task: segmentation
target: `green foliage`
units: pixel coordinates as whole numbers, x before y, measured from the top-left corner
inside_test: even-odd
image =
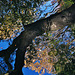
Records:
[[[62,0],[59,6],[60,6],[60,8],[58,12],[59,12],[70,7],[73,3],[74,5],[74,1],[72,0]],[[61,0],[57,0],[59,1]]]
[[[75,66],[74,68],[75,64],[75,63],[71,62],[73,63],[67,63],[64,68],[64,70],[57,74],[60,75],[74,75],[75,73]],[[73,61],[75,61],[74,59]]]
[[[29,47],[29,51],[27,48],[27,52],[25,54],[25,60],[24,64],[25,62],[25,67],[29,67],[31,69],[36,71],[34,72],[37,72],[42,74],[45,73],[44,69],[46,69],[46,72],[50,73],[61,75],[61,74],[65,75],[70,73],[69,72],[71,68],[72,70],[72,74],[74,74],[74,71],[73,66],[74,64],[73,61],[71,60],[74,60],[74,53],[71,52],[74,52],[75,48],[75,46],[73,46],[71,46],[73,42],[75,42],[75,39],[70,38],[74,35],[71,34],[68,40],[68,37],[65,36],[66,32],[72,32],[68,30],[70,29],[68,27],[67,29],[66,27],[65,32],[63,32],[63,29],[57,31],[51,32],[47,32],[42,35],[43,36],[37,36],[33,41],[33,43],[32,48],[33,46],[32,50],[30,46]],[[72,67],[69,69],[67,66],[66,68],[67,64],[73,64],[73,65],[72,65],[68,67]],[[63,39],[66,37],[66,38],[65,42]],[[57,35],[58,33],[58,35],[60,34],[59,38]],[[60,39],[60,37],[63,33],[63,35]],[[65,44],[66,42],[68,44]],[[72,47],[70,48],[69,48],[70,46]],[[65,71],[68,70],[68,72]],[[33,56],[32,54],[33,51]],[[40,61],[39,63],[37,62]],[[65,43],[63,43],[64,41]],[[36,54],[35,52],[36,50]],[[53,36],[54,35],[56,36]],[[70,40],[72,41],[69,41]],[[42,72],[41,71],[42,70],[42,71]]]
[[[75,38],[75,24],[71,25],[71,28],[74,36]]]
[[[52,5],[51,3],[50,8],[54,10],[49,12],[50,13],[45,13],[43,17],[39,18],[42,14],[42,12],[44,12],[47,8],[47,6],[44,10],[40,10],[40,8],[46,4],[48,0],[28,0],[30,1],[26,0],[11,0],[9,1],[4,0],[0,1],[0,6],[1,4],[0,11],[1,9],[0,14],[1,14],[0,17],[0,39],[4,39],[11,38],[13,34],[14,37],[16,37],[16,34],[17,33],[21,31],[22,29],[22,25],[26,25],[36,21],[42,18],[46,18],[48,15],[58,11],[58,6],[59,7],[61,8],[59,10],[62,11],[60,10],[65,9],[69,7],[73,4],[73,1],[71,0],[62,0],[60,4],[53,8],[52,6],[56,3],[57,3],[57,2],[58,1],[58,2],[58,4],[60,0],[58,0],[56,1],[56,0],[51,0]],[[17,20],[21,20],[20,21],[18,24]],[[13,32],[17,32],[15,33]]]
[[[9,39],[13,37],[16,37],[16,33],[21,32],[22,28],[22,25],[26,25],[31,23],[35,21],[33,20],[37,20],[39,16],[40,15],[35,14],[38,13],[39,10],[35,8],[37,7],[40,7],[40,5],[45,4],[45,3],[47,0],[42,1],[42,0],[37,1],[39,0],[29,0],[31,1],[24,0],[26,1],[22,0],[24,1],[20,0],[13,0],[5,1],[7,0],[3,0],[1,1],[0,2],[0,6],[1,4],[0,11],[1,9],[0,14],[0,39]]]
[[[33,70],[34,70],[39,73],[41,72],[41,74],[45,73],[45,69],[48,73],[53,73],[57,74],[58,73],[59,75],[63,74],[64,75],[68,75],[73,73],[73,74],[75,73],[74,66],[73,68],[74,64],[72,61],[73,59],[74,61],[74,55],[75,53],[72,53],[75,49],[73,45],[69,50],[69,47],[72,43],[73,41],[74,43],[75,39],[70,41],[71,40],[66,40],[67,44],[66,45],[64,44],[59,45],[60,42],[63,42],[63,38],[59,39],[60,35],[61,35],[60,31],[57,31],[52,33],[50,32],[46,32],[44,36],[44,33],[42,36],[36,37],[36,40],[33,40],[33,44],[28,47],[25,55],[25,67],[28,67],[32,69]],[[16,37],[16,33],[21,31],[22,27],[22,24],[26,25],[31,23],[35,21],[33,20],[38,20],[39,16],[40,18],[41,12],[45,12],[43,11],[38,10],[40,9],[36,9],[38,8],[42,5],[43,5],[49,0],[32,0],[28,1],[24,0],[26,1],[16,0],[12,0],[9,2],[8,2],[5,0],[2,1],[4,2],[0,1],[1,8],[0,6],[0,12],[1,16],[0,14],[0,39],[4,39],[11,38],[13,34],[14,36],[12,37]],[[74,3],[72,0],[62,0],[63,1],[59,4],[60,8],[60,11],[69,7]],[[75,36],[75,23],[71,28],[73,32],[73,34],[71,34]],[[57,1],[53,0],[53,4],[51,6],[55,4],[56,2],[57,4]],[[56,36],[53,37],[53,34],[55,34]],[[46,13],[44,19],[47,16]],[[57,32],[59,35],[57,38]],[[56,11],[53,11],[49,13],[55,12]],[[58,3],[59,3],[60,0],[58,0]],[[58,8],[53,8],[56,9]],[[61,31],[63,32],[62,29]],[[65,34],[66,30],[64,33]],[[70,67],[69,65],[70,63]]]

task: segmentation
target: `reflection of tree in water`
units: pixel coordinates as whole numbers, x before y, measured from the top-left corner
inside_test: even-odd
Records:
[[[23,66],[28,67],[31,69],[36,71],[35,72],[41,73],[41,74],[45,73],[45,72],[58,74],[59,73],[61,75],[61,74],[65,74],[67,75],[71,72],[68,71],[72,70],[71,74],[72,73],[74,75],[74,66],[73,68],[74,64],[74,59],[75,61],[74,57],[75,45],[75,40],[73,36],[72,37],[72,33],[71,29],[66,26],[65,28],[57,31],[53,31],[52,33],[49,32],[45,33],[41,36],[37,36],[33,41],[33,45],[28,46],[27,48],[27,52],[25,54],[25,62],[24,60],[25,65]],[[64,71],[65,69],[65,73]],[[69,65],[70,64],[72,65]],[[69,72],[66,72],[67,71]]]

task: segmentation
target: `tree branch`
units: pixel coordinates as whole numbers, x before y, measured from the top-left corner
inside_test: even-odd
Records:
[[[16,55],[16,56],[15,71],[17,71],[13,73],[12,71],[10,74],[10,75],[14,74],[15,75],[21,75],[22,74],[21,70],[24,64],[24,56],[26,48],[31,42],[32,44],[32,40],[37,36],[40,35],[49,29],[54,30],[61,28],[62,28],[66,25],[70,25],[75,23],[75,10],[74,12],[75,8],[75,4],[73,5],[69,8],[65,10],[60,13],[56,13],[56,14],[50,16],[50,17],[43,19],[40,20],[36,22],[25,26],[24,24],[25,31],[24,31],[15,39],[14,40],[12,45],[8,48],[6,50],[0,51],[0,57],[5,57],[6,55],[9,59],[10,54],[17,48],[18,48]]]

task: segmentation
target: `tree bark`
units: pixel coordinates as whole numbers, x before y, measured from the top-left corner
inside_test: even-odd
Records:
[[[74,12],[75,8],[75,4],[74,3],[71,7],[59,13],[57,13],[53,15],[50,16],[50,17],[43,19],[40,20],[36,22],[25,26],[24,24],[24,26],[25,30],[15,39],[14,40],[12,44],[13,45],[9,45],[11,46],[5,50],[0,51],[0,57],[5,57],[6,59],[6,55],[8,60],[9,58],[11,53],[17,48],[19,49],[16,51],[16,57],[15,70],[8,75],[22,75],[22,68],[24,64],[24,57],[25,51],[27,46],[32,43],[32,41],[36,36],[40,35],[46,31],[49,30],[55,30],[60,29],[67,25],[71,25],[75,23],[75,10]]]

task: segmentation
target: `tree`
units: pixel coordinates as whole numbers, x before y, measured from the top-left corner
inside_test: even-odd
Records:
[[[0,6],[1,4],[0,10],[1,8],[1,12],[0,23],[1,21],[0,26],[1,26],[0,31],[0,39],[9,39],[15,37],[16,37],[17,33],[21,31],[23,28],[23,26],[31,23],[34,22],[35,18],[37,20],[41,19],[38,17],[40,17],[42,12],[43,12],[48,8],[43,9],[45,10],[40,10],[39,8],[44,5],[45,5],[46,1],[48,0],[45,0],[45,2],[43,2],[40,0],[41,1],[36,0],[36,3],[34,0],[28,1],[15,0],[11,0],[7,1],[8,0],[3,0],[1,1],[0,2]],[[65,0],[60,0],[56,1],[58,0],[54,0],[50,2],[53,3],[48,6],[52,8],[50,9],[53,10],[48,13],[44,13],[43,18],[45,17],[46,18],[50,13],[54,14],[52,13],[59,12],[60,12],[65,9],[69,7],[73,4],[73,1],[72,0],[68,0],[64,1]],[[57,3],[59,4],[57,6],[53,6]],[[52,6],[54,7],[51,7]],[[58,10],[59,8],[59,11]]]
[[[18,48],[16,56],[17,56],[16,59],[15,67],[15,71],[11,72],[10,75],[15,74],[15,75],[19,75],[20,74],[21,75],[22,74],[21,70],[23,65],[24,65],[24,56],[26,49],[27,46],[31,43],[32,43],[32,39],[33,39],[37,36],[42,34],[43,33],[48,30],[52,30],[59,29],[58,27],[62,27],[61,28],[65,26],[66,25],[70,25],[75,23],[74,19],[75,19],[74,15],[75,17],[75,11],[73,11],[75,7],[75,4],[74,4],[69,8],[68,9],[61,11],[63,12],[57,13],[55,14],[50,16],[50,17],[43,19],[40,20],[34,23],[28,25],[24,25],[24,21],[23,21],[22,22],[24,26],[25,30],[17,37],[16,36],[16,40],[15,38],[12,45],[10,45],[10,47],[5,50],[0,51],[0,55],[1,57],[5,57],[6,62],[12,52],[17,48]],[[15,13],[14,13],[16,17],[17,13],[15,9]],[[16,6],[15,8],[16,10],[18,6]],[[56,19],[59,18],[59,21]],[[23,16],[22,17],[24,16],[21,14],[19,14]],[[15,5],[16,5],[16,4],[14,1]],[[22,19],[23,20],[23,17]]]
[[[63,73],[64,75],[69,74],[67,75],[73,74],[75,73],[73,68],[75,67],[73,67],[74,63],[74,53],[71,52],[74,52],[75,48],[73,44],[73,43],[75,40],[75,39],[72,39],[72,35],[69,35],[69,39],[66,35],[66,33],[69,32],[71,33],[68,27],[65,29],[64,27],[65,31],[62,30],[64,29],[58,30],[56,33],[55,31],[51,33],[51,32],[44,33],[42,36],[37,36],[33,41],[32,45],[30,44],[27,48],[25,55],[24,65],[25,63],[24,67],[28,67],[33,70],[35,70],[35,72],[41,73],[40,75],[46,72],[56,74],[60,74],[60,75]],[[67,73],[65,72],[64,71],[65,68],[65,71],[69,71]],[[63,40],[65,36],[65,38],[68,38],[64,40]],[[69,72],[71,69],[72,71],[71,73]],[[68,65],[71,64],[71,66]],[[53,36],[54,35],[56,36]],[[73,41],[70,41],[71,40]],[[62,70],[62,73],[61,72]]]

